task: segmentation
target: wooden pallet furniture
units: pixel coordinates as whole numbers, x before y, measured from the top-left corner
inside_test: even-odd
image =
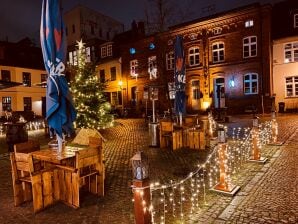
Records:
[[[40,211],[54,203],[52,179],[53,175],[53,170],[47,169],[42,169],[40,161],[37,161],[33,158],[31,153],[40,149],[38,142],[29,140],[28,142],[20,143],[14,145],[14,151],[10,155],[11,164],[12,172],[12,178],[14,198],[14,205],[18,206],[25,202],[33,200],[33,207],[35,213]]]
[[[57,169],[54,173],[54,177],[57,181],[54,180],[55,183],[59,183],[59,187],[56,187],[55,190],[56,197],[66,202],[76,208],[80,208],[80,188],[86,187],[88,191],[99,196],[103,196],[104,192],[104,182],[103,184],[104,177],[102,163],[102,157],[101,152],[98,147],[89,147],[89,148],[75,152],[75,166],[73,167],[61,165],[56,165]],[[61,179],[61,175],[68,181],[64,182],[59,182],[58,179]]]
[[[169,121],[160,121],[160,132],[159,130],[160,136],[160,148],[165,148],[169,147],[175,150],[183,147],[182,136],[182,129],[175,129],[174,126],[173,122]]]

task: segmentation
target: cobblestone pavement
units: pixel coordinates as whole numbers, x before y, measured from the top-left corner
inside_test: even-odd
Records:
[[[195,151],[186,149],[173,151],[148,147],[148,129],[143,120],[139,119],[117,120],[118,125],[111,129],[106,129],[102,133],[107,140],[104,146],[104,151],[106,168],[105,197],[97,198],[89,194],[83,194],[81,208],[76,210],[61,203],[55,205],[35,215],[33,213],[32,203],[27,203],[19,207],[13,207],[13,199],[9,157],[5,155],[0,156],[0,223],[6,224],[15,223],[76,223],[129,224],[134,223],[131,183],[131,177],[130,158],[139,150],[145,151],[150,160],[150,177],[152,181],[159,180],[179,179],[185,177],[190,171],[194,170],[197,164],[204,161],[209,152],[204,150]],[[297,200],[297,141],[298,133],[293,134],[298,125],[298,116],[280,116],[278,120],[281,131],[281,139],[288,140],[284,146],[267,146],[261,154],[269,158],[269,162],[265,165],[249,163],[244,165],[241,172],[233,177],[234,183],[241,186],[241,191],[233,198],[211,193],[207,193],[207,205],[202,206],[194,215],[185,219],[185,223],[291,223],[297,223]],[[229,126],[248,125],[252,123],[240,117],[233,119]]]

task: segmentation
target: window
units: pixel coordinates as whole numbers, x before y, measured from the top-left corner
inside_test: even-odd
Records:
[[[73,52],[69,52],[69,64],[72,65],[73,65]]]
[[[286,63],[291,62],[298,62],[298,42],[292,42],[294,43],[289,43],[285,44],[284,49],[285,54],[285,58],[284,62]]]
[[[118,99],[117,92],[112,92],[111,95],[111,103],[113,106],[118,105]]]
[[[111,67],[110,70],[111,77],[111,81],[115,81],[116,79],[116,67]]]
[[[107,55],[107,50],[106,46],[102,46],[104,47],[101,47],[101,57],[106,57]]]
[[[224,43],[222,42],[216,42],[218,43],[214,43],[212,46],[213,62],[215,63],[224,61]]]
[[[189,65],[192,66],[199,65],[199,47],[193,47],[189,48],[188,52],[189,54]]]
[[[76,65],[78,64],[77,53],[76,51],[73,51],[73,65],[77,66]]]
[[[112,56],[112,45],[107,45],[107,56]]]
[[[221,34],[222,30],[223,29],[218,27],[213,29],[213,34],[216,35]]]
[[[41,83],[41,87],[44,88],[48,87],[47,86],[47,82],[46,84],[47,80],[47,74],[41,74],[41,80],[40,78]]]
[[[132,77],[137,77],[138,75],[138,60],[133,60],[131,61],[130,62],[130,72]]]
[[[23,72],[23,85],[29,87],[31,86],[31,74],[27,72]]]
[[[200,86],[199,81],[200,80],[194,80],[196,81],[192,81],[192,85],[193,97],[194,100],[199,100],[200,98],[200,91],[199,84]]]
[[[298,14],[294,14],[294,28],[298,28]]]
[[[246,58],[253,57],[257,56],[257,37],[255,36],[250,36],[243,39],[243,58]]]
[[[24,107],[24,111],[31,111],[32,109],[32,102],[31,97],[24,97],[23,99]]]
[[[1,79],[4,81],[10,82],[11,80],[11,75],[9,70],[1,70]]]
[[[170,70],[174,69],[174,52],[172,51],[166,54],[166,64],[167,70]]]
[[[103,83],[105,82],[105,71],[106,70],[102,69],[100,71],[99,77],[100,75],[99,79],[100,77],[100,82]]]
[[[85,49],[86,57],[86,62],[91,62],[91,51],[90,47],[86,47]]]
[[[152,79],[156,79],[157,77],[157,65],[156,56],[152,56],[148,58],[148,72],[151,80]]]
[[[2,97],[2,110],[4,111],[11,110],[11,97]]]
[[[253,94],[257,94],[258,92],[258,74],[254,73],[249,73],[244,75],[244,94],[248,94],[246,95]]]
[[[251,27],[255,26],[254,25],[254,21],[252,19],[250,20],[245,21],[245,26],[246,28]]]
[[[292,77],[286,77],[286,97],[298,97],[298,76],[294,76]]]

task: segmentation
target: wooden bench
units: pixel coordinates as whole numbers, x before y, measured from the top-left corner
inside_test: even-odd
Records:
[[[31,201],[33,198],[33,207],[35,213],[54,203],[53,192],[53,184],[52,180],[53,174],[53,170],[47,169],[42,169],[40,161],[34,160],[30,152],[36,151],[40,148],[38,142],[29,140],[28,142],[20,143],[14,145],[14,151],[10,155],[11,164],[12,172],[12,176],[14,199],[14,205],[18,206],[27,201]]]

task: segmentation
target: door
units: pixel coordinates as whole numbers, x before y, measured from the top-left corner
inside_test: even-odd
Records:
[[[192,99],[191,97],[192,103],[191,101],[192,105],[192,110],[199,110],[201,108],[200,105],[200,100],[201,96],[200,89],[200,84],[199,80],[193,80],[191,83],[192,87],[191,85],[192,93]]]
[[[216,78],[214,81],[214,104],[215,108],[221,108],[225,107],[225,82],[224,78]]]

